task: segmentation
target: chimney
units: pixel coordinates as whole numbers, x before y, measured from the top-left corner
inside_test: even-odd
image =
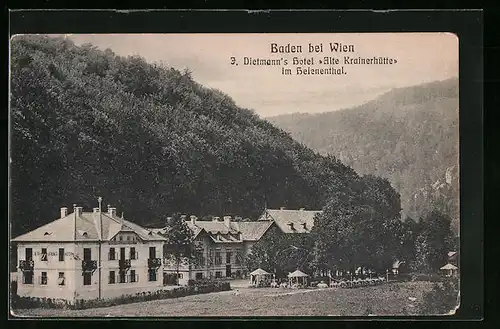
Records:
[[[306,209],[305,208],[301,208],[298,210],[302,211]]]
[[[305,231],[306,229],[307,231],[307,223],[302,223],[302,225]]]
[[[68,212],[68,208],[66,207],[61,207],[60,210],[60,218],[63,218],[67,216]]]
[[[83,211],[83,207],[75,207],[75,212],[76,216],[80,216],[81,215]]]
[[[187,219],[187,215],[183,214],[180,216],[181,220],[185,221]]]
[[[214,222],[218,222],[219,221],[219,217],[213,217],[212,220]]]
[[[289,225],[291,230],[295,230],[294,225],[293,223],[288,223],[288,225]]]
[[[280,210],[285,210],[285,207],[280,207]]]
[[[99,212],[99,208],[97,207],[98,208],[93,208],[93,213],[98,213]]]
[[[114,207],[110,207],[110,205],[108,205],[108,212],[109,216],[114,217],[116,216],[116,208]]]
[[[195,215],[191,215],[190,217],[191,223],[192,224],[194,225],[196,223],[197,217]]]
[[[229,228],[230,226],[231,220],[231,216],[225,216],[223,217],[225,226]]]

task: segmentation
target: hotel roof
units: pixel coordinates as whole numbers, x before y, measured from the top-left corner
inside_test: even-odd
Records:
[[[273,223],[271,222],[256,221],[250,222],[237,222],[231,221],[228,226],[222,221],[201,221],[200,220],[193,222],[189,221],[187,222],[188,226],[193,232],[195,237],[204,230],[209,235],[215,243],[225,243],[249,241],[256,241],[260,239],[267,230]]]
[[[259,221],[274,221],[279,228],[285,233],[309,233],[314,225],[314,218],[316,214],[322,213],[322,211],[310,210],[294,210],[280,209],[276,210],[272,209],[266,209],[262,215],[259,219]]]

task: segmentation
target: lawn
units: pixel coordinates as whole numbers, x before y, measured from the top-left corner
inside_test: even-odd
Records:
[[[377,315],[407,315],[418,314],[418,304],[422,299],[422,294],[432,288],[432,282],[405,282],[403,283],[393,283],[370,287],[364,287],[353,289],[346,289],[338,288],[299,290],[264,288],[239,288],[239,292],[232,291],[190,296],[181,298],[151,301],[103,308],[80,310],[42,309],[20,310],[15,311],[15,315],[24,316],[63,317],[123,317],[149,316],[161,317],[196,316],[355,316],[372,314]]]

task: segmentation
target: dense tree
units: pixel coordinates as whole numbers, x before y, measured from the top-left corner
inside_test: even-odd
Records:
[[[458,78],[392,90],[376,99],[354,108],[319,114],[288,114],[269,119],[277,126],[291,133],[294,138],[322,154],[332,154],[361,174],[371,174],[387,178],[401,195],[403,214],[417,219],[425,216],[434,206],[454,219],[455,234],[458,234],[458,202],[459,198],[458,169],[459,136],[458,123]]]
[[[265,236],[252,246],[251,253],[245,257],[244,263],[248,271],[252,271],[260,267],[265,270],[276,275],[278,277],[284,277],[290,272],[300,269],[303,271],[309,271],[310,268],[308,262],[311,255],[309,242],[309,238],[307,234],[285,234],[276,226],[269,229]]]
[[[392,262],[401,256],[404,243],[403,225],[400,218],[400,205],[399,196],[390,185],[387,180],[371,176],[365,176],[346,188],[337,191],[332,197],[324,209],[323,213],[318,217],[312,231],[311,238],[314,242],[312,266],[320,270],[336,269],[352,270],[360,266],[378,270],[384,270],[390,266]]]
[[[196,247],[193,243],[193,234],[186,222],[179,214],[175,214],[167,219],[166,220],[165,232],[163,235],[167,240],[164,245],[163,252],[164,257],[168,259],[172,259],[175,264],[177,275],[178,278],[180,265],[185,259],[190,260],[194,258],[196,254]]]
[[[117,56],[110,50],[101,51],[91,45],[75,46],[69,39],[40,36],[16,36],[11,42],[11,196],[12,234],[17,235],[57,218],[59,207],[76,203],[86,208],[93,207],[96,194],[102,196],[111,204],[122,210],[128,219],[143,225],[158,223],[158,214],[175,212],[195,214],[200,218],[209,214],[223,215],[230,214],[253,218],[261,214],[266,199],[269,207],[278,207],[320,209],[325,203],[330,192],[356,178],[358,174],[332,156],[324,157],[293,140],[288,133],[278,129],[249,110],[238,107],[231,98],[219,91],[203,87],[194,81],[189,71],[181,72],[160,63],[150,64],[136,56],[126,58]]]
[[[418,235],[415,244],[415,256],[416,258],[414,267],[417,269],[427,271],[438,271],[440,267],[446,264],[447,260],[447,254],[453,247],[452,233],[450,229],[450,225],[451,221],[450,217],[436,210],[432,210],[427,216],[420,220],[419,224]]]

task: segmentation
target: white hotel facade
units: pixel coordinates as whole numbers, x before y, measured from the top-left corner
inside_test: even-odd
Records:
[[[61,208],[60,218],[12,240],[17,244],[18,268],[18,295],[28,297],[41,297],[66,300],[72,302],[82,299],[109,298],[141,292],[156,291],[163,288],[162,275],[163,271],[162,250],[165,238],[157,234],[116,216],[116,208],[109,207],[106,213],[95,207],[92,212],[83,212],[83,207],[74,207],[74,211],[68,214],[67,208]]]

